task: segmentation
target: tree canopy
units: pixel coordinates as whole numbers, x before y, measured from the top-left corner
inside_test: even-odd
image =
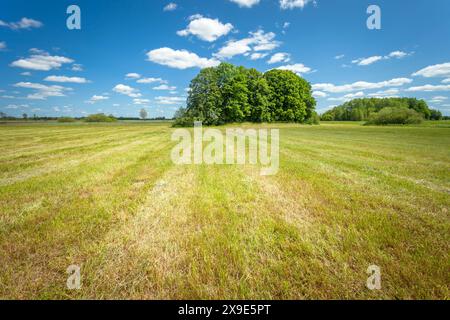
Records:
[[[306,122],[316,118],[315,108],[316,102],[312,95],[311,87],[308,82],[291,71],[283,70],[270,70],[264,74],[254,69],[247,69],[241,66],[237,66],[227,63],[221,63],[220,66],[202,69],[198,75],[191,81],[189,89],[186,108],[179,110],[176,114],[177,121],[175,125],[189,125],[196,120],[200,120],[206,125],[217,125],[234,122],[270,122],[275,121]]]
[[[362,99],[356,99],[349,101],[326,112],[321,116],[321,120],[326,121],[366,121],[370,119],[371,114],[377,113],[384,108],[405,108],[414,110],[425,119],[438,118],[440,115],[430,109],[425,101],[414,98],[364,98]]]

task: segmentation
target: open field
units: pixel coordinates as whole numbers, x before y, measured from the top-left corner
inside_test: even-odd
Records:
[[[274,124],[269,127],[280,128],[280,169],[278,175],[265,177],[253,166],[174,166],[170,159],[172,127],[165,123],[89,125],[85,124],[7,124],[0,127],[0,298],[39,299],[66,298],[231,299],[393,298],[398,299],[450,298],[450,125],[442,121],[437,127],[429,124],[412,127],[366,127],[353,123],[324,123],[319,126]],[[67,267],[71,264],[81,265],[82,289],[73,291],[66,289]],[[372,292],[366,288],[367,267],[374,264],[381,267],[382,290]]]

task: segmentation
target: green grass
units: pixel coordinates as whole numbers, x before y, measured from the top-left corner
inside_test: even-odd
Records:
[[[288,124],[272,124],[266,127],[280,128],[280,171],[276,176],[261,177],[258,168],[250,166],[174,166],[170,159],[172,129],[168,123],[64,124],[7,124],[0,127],[0,298],[38,299],[125,298],[169,299],[365,299],[449,299],[450,270],[450,127],[448,122],[436,122],[415,126],[368,127],[353,123],[324,123],[320,126],[304,126]],[[73,264],[81,265],[82,289],[73,291],[66,289],[66,268]],[[366,288],[367,269],[372,263],[381,267],[382,290],[372,292]],[[247,127],[265,127],[260,125],[243,124]]]

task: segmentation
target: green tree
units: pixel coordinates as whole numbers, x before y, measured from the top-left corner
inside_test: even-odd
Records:
[[[139,113],[141,118],[141,119],[145,120],[148,116],[148,115],[147,111],[143,108],[142,108]]]
[[[309,83],[291,71],[274,69],[266,72],[264,76],[269,86],[270,90],[269,101],[272,120],[280,121],[303,122],[313,114],[315,106],[315,100],[312,96],[311,87]]]
[[[201,70],[199,74],[190,82],[190,89],[187,101],[186,117],[191,117],[202,121],[206,125],[215,125],[221,123],[222,112],[221,108],[223,99],[218,84],[218,76],[215,68],[206,68]]]

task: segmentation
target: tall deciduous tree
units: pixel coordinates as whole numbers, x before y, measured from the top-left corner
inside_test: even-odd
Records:
[[[202,69],[198,75],[191,81],[186,109],[178,111],[175,125],[189,125],[196,120],[200,120],[206,125],[217,125],[226,123],[247,121],[258,122],[285,121],[304,122],[314,115],[315,102],[309,83],[292,72],[283,70],[273,70],[263,74],[254,69],[247,69],[243,67],[238,67],[228,63],[222,63],[217,67]]]

